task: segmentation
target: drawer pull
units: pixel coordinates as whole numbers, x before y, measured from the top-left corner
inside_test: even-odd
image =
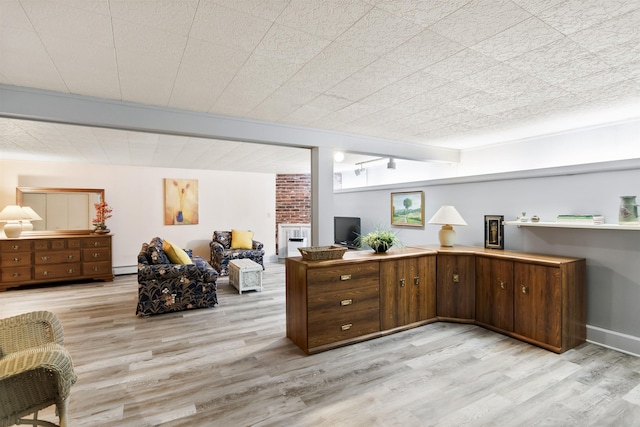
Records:
[[[73,255],[67,255],[67,259],[71,260],[75,258],[75,256]]]
[[[99,271],[101,269],[97,266],[93,266],[92,270],[95,272]]]
[[[67,273],[72,274],[76,271],[73,269],[69,269],[68,268]]]
[[[50,273],[50,271],[43,271],[42,274],[44,276],[48,276]]]
[[[98,258],[100,257],[100,253],[93,253],[92,256],[94,258]]]
[[[352,328],[353,325],[350,323],[351,324],[346,324],[341,326],[341,330],[344,331],[346,331]]]
[[[12,275],[12,277],[17,277],[21,276],[21,274],[16,272],[15,271]]]
[[[420,283],[419,277],[417,276],[415,277],[414,278],[414,285],[419,285]]]
[[[505,290],[506,288],[506,282],[502,280],[499,280],[499,285],[501,289]]]
[[[99,241],[95,241],[93,244],[94,247],[100,246],[100,242]]]
[[[17,250],[21,247],[18,245],[12,245],[11,248],[11,250]]]
[[[41,260],[43,261],[47,261],[51,258],[48,256],[41,256]]]
[[[453,283],[459,283],[460,280],[459,275],[460,274],[454,273],[452,279]]]
[[[353,277],[349,274],[345,275],[341,275],[340,277],[340,280],[343,281],[349,280]]]
[[[20,258],[14,257],[16,258],[12,258],[11,261],[15,263],[16,263],[20,262],[21,258]]]
[[[529,293],[529,286],[523,285],[522,284],[521,289],[522,293],[528,295]]]
[[[346,300],[342,300],[340,303],[341,306],[347,306],[353,304],[353,300],[351,299],[344,299]]]
[[[404,279],[400,279],[400,287],[405,287],[405,279],[403,278]]]

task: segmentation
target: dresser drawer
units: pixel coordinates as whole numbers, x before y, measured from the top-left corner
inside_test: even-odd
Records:
[[[43,279],[68,278],[72,278],[81,276],[82,271],[80,263],[71,263],[67,264],[39,265],[34,268],[34,279],[38,280]]]
[[[332,291],[326,291],[308,298],[308,303],[309,321],[325,321],[329,317],[345,313],[356,311],[373,309],[378,310],[379,306],[379,289],[377,284],[372,286],[363,286],[344,290]]]
[[[86,262],[103,261],[110,260],[110,248],[102,248],[87,248],[83,249],[83,261]]]
[[[375,310],[363,310],[336,316],[329,316],[325,321],[309,321],[308,330],[308,347],[311,348],[333,343],[353,338],[380,331],[379,312],[376,308]]]
[[[34,240],[34,248],[36,251],[49,250],[72,249],[76,249],[79,248],[81,244],[79,239],[44,239],[40,240]]]
[[[379,281],[379,264],[377,263],[361,263],[344,266],[331,267],[312,269],[308,270],[307,281],[310,295],[330,291],[367,286],[377,285]]]
[[[4,253],[0,254],[0,267],[10,267],[31,266],[31,252],[18,252],[16,253]]]
[[[12,240],[14,241],[0,241],[0,253],[24,252],[30,252],[32,249],[32,242],[30,241]]]
[[[0,268],[0,282],[18,282],[31,280],[31,267],[17,267],[15,268]]]
[[[34,261],[34,265],[55,264],[80,262],[80,250],[63,250],[55,251],[51,250],[53,251],[35,252]]]
[[[93,237],[91,238],[87,238],[82,240],[82,248],[110,248],[110,241],[111,241],[110,237]]]
[[[111,267],[111,263],[108,261],[103,261],[99,262],[83,262],[83,275],[88,276],[93,276],[102,275],[113,274]]]

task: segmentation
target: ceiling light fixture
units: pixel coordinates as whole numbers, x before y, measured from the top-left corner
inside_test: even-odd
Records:
[[[334,153],[334,161],[338,163],[342,162],[344,160],[345,156],[343,152],[339,151]]]
[[[387,169],[396,169],[396,164],[393,158],[389,158],[389,162],[387,164]]]

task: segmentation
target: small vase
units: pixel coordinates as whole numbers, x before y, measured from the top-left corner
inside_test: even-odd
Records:
[[[372,247],[375,253],[383,253],[387,252],[388,249],[390,249],[390,247],[387,247],[383,245],[375,247]]]
[[[636,196],[620,196],[619,220],[619,224],[639,224],[638,211],[638,206],[636,203]]]
[[[183,213],[182,211],[178,211],[177,215],[176,216],[176,221],[179,223],[183,222]]]

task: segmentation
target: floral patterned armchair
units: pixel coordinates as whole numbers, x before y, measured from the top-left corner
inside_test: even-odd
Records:
[[[162,238],[154,237],[149,244],[144,242],[138,256],[138,285],[139,295],[136,313],[144,315],[157,314],[190,309],[214,307],[217,303],[217,286],[216,282],[218,274],[205,259],[199,256],[194,256],[190,250],[186,251],[193,264],[172,264],[163,248]]]
[[[219,272],[220,276],[228,276],[228,267],[229,261],[236,259],[249,259],[261,265],[264,271],[263,257],[265,252],[263,243],[258,241],[252,240],[252,249],[232,249],[232,231],[214,231],[210,244],[211,260],[211,265]]]

